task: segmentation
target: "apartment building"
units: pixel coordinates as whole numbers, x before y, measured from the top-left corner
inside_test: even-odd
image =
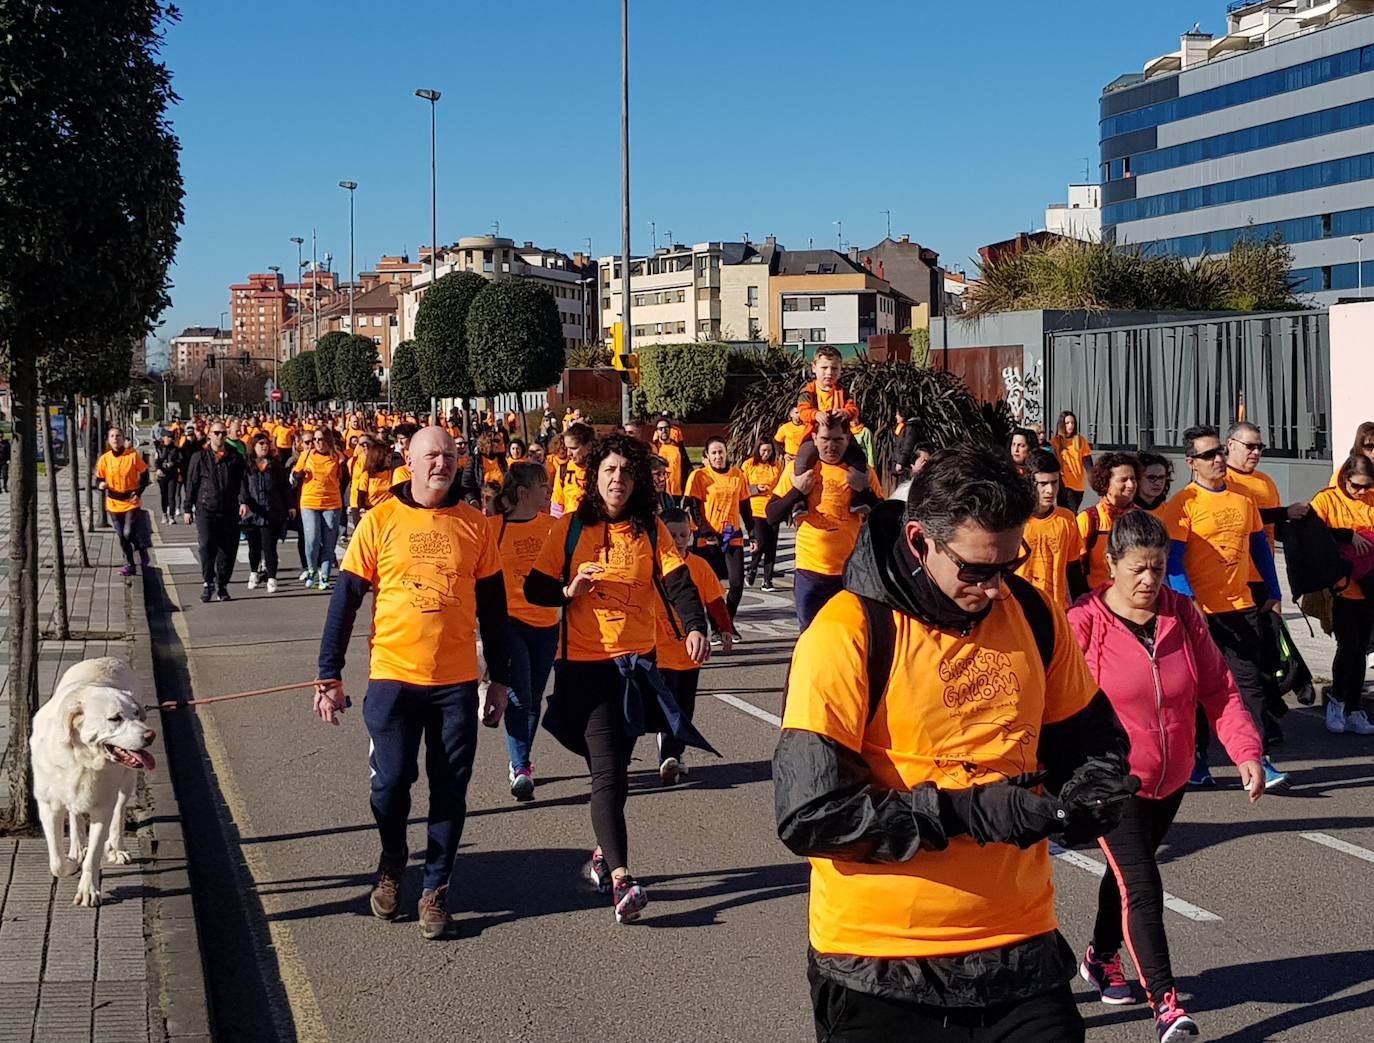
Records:
[[[815,344],[864,345],[871,336],[898,332],[910,326],[913,301],[857,260],[859,252],[855,247],[849,256],[832,250],[782,251],[777,272],[770,281],[769,301],[770,321],[780,343],[800,345]]]
[[[1064,237],[1089,242],[1100,242],[1102,231],[1101,186],[1097,184],[1070,184],[1068,188],[1067,202],[1051,204],[1046,210],[1045,225],[1047,231]]]
[[[1374,282],[1374,249],[1363,248],[1374,221],[1374,0],[1239,0],[1228,7],[1226,34],[1217,37],[1196,27],[1181,37],[1178,49],[1149,60],[1141,72],[1120,77],[1105,89],[1100,100],[1102,231],[1119,243],[1185,257],[1225,253],[1240,237],[1280,235],[1291,246],[1299,289],[1315,303],[1328,303]]]
[[[869,248],[857,252],[866,269],[907,297],[916,305],[924,305],[925,322],[917,325],[927,324],[929,316],[943,314],[943,280],[944,270],[940,265],[938,252],[911,240],[909,235],[904,234],[894,241],[890,236]]]
[[[170,341],[170,368],[179,381],[191,381],[197,378],[210,356],[225,357],[232,354],[234,344],[231,331],[210,327],[188,327]]]

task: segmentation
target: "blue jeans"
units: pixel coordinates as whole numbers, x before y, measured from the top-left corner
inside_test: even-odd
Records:
[[[510,699],[504,718],[510,764],[514,770],[530,769],[531,746],[539,724],[543,696],[558,647],[559,626],[534,627],[511,616],[508,621],[510,652]]]
[[[427,842],[423,888],[429,890],[449,884],[466,815],[466,793],[471,776],[478,731],[478,686],[476,681],[446,686],[419,686],[391,680],[371,680],[363,703],[363,716],[371,741],[371,806],[380,834],[383,860],[403,867],[408,855],[406,836],[411,802],[411,788],[418,777],[418,755],[422,736],[425,742],[425,766],[429,792]]]
[[[804,632],[821,609],[832,597],[844,588],[843,575],[832,576],[799,569],[794,569],[794,597],[796,614],[800,629]]]
[[[317,510],[302,508],[301,514],[306,551],[307,568],[324,580],[328,579],[334,563],[335,546],[338,533],[338,509]]]

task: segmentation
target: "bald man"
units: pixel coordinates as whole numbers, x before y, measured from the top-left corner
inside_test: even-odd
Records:
[[[342,681],[346,650],[358,610],[367,592],[373,592],[373,622],[369,678],[362,714],[371,740],[371,805],[382,842],[376,884],[369,897],[373,915],[391,921],[399,911],[401,878],[407,862],[407,823],[422,736],[426,745],[425,765],[429,790],[428,843],[418,918],[422,937],[435,940],[446,935],[450,923],[448,893],[466,813],[466,797],[477,741],[479,660],[476,640],[479,630],[491,683],[481,721],[494,728],[505,709],[509,676],[506,600],[498,548],[482,513],[462,501],[456,484],[457,454],[453,439],[437,425],[418,431],[408,446],[412,480],[393,486],[393,495],[363,516],[343,562],[321,639],[315,709],[320,719],[334,724],[349,704]]]

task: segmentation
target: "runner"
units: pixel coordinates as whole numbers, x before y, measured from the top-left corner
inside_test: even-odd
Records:
[[[750,485],[741,469],[730,465],[725,438],[718,435],[708,437],[705,447],[705,466],[693,471],[689,479],[684,499],[684,507],[696,526],[695,553],[706,559],[720,579],[728,579],[727,605],[732,627],[742,595],[744,583],[744,538],[753,528]],[[758,545],[751,540],[750,551],[757,555]]]
[[[752,528],[753,552],[746,579],[749,585],[753,587],[762,564],[763,582],[760,590],[772,593],[779,530],[766,519],[767,505],[783,469],[783,465],[777,458],[776,446],[771,439],[764,437],[759,440],[752,456],[745,461],[742,469],[751,494],[750,507],[753,521]]]
[[[1163,920],[1163,890],[1156,854],[1181,805],[1192,765],[1195,719],[1200,711],[1215,726],[1253,804],[1265,789],[1260,736],[1199,610],[1165,585],[1170,539],[1161,521],[1142,511],[1120,518],[1106,541],[1111,580],[1071,610],[1068,618],[1092,673],[1107,694],[1130,738],[1130,770],[1140,781],[1140,791],[1127,799],[1119,826],[1098,840],[1111,870],[1102,877],[1095,927],[1079,971],[1108,1005],[1131,1003],[1134,996],[1121,968],[1120,948],[1124,938],[1154,1014],[1160,1043],[1198,1034],[1198,1026],[1178,1002]]]
[[[462,502],[454,486],[457,472],[453,440],[438,426],[416,434],[409,449],[414,479],[397,487],[394,496],[366,514],[346,555],[321,638],[315,708],[320,719],[335,724],[349,703],[341,678],[356,615],[367,593],[374,594],[369,679],[362,712],[370,740],[371,804],[381,843],[376,885],[369,896],[372,913],[392,921],[399,911],[402,876],[408,861],[406,834],[421,738],[427,747],[424,762],[428,785],[428,840],[418,918],[422,938],[442,939],[450,925],[448,894],[466,814],[466,798],[478,733],[478,629],[490,678],[483,723],[495,727],[505,707],[509,674],[506,601],[500,560],[490,528],[474,508]]]
[[[498,546],[507,589],[510,660],[510,691],[505,723],[511,795],[523,803],[533,799],[536,791],[530,754],[539,723],[543,696],[558,647],[559,612],[556,608],[533,605],[524,598],[524,583],[555,524],[548,512],[550,489],[543,465],[516,460],[506,472],[496,503],[497,513],[488,519]]]
[[[585,494],[587,479],[587,463],[595,438],[594,430],[587,424],[575,422],[565,428],[562,437],[566,458],[558,467],[552,488],[551,513],[556,518],[576,512]]]
[[[148,548],[142,544],[142,536],[135,530],[139,522],[143,493],[150,482],[148,466],[140,454],[127,443],[121,429],[112,426],[107,433],[108,449],[97,459],[96,470],[97,488],[105,492],[105,507],[126,562],[119,574],[125,577],[135,576],[134,553],[138,549],[140,564],[146,569],[149,564]]]
[[[589,876],[598,888],[611,893],[616,922],[637,920],[649,898],[630,873],[625,807],[628,790],[628,769],[635,739],[647,730],[672,732],[689,745],[711,749],[679,711],[654,662],[656,604],[665,596],[685,627],[687,653],[698,666],[710,657],[704,612],[689,571],[656,514],[647,447],[627,437],[612,435],[595,443],[587,457],[588,473],[594,476],[576,510],[558,520],[525,582],[524,594],[529,604],[564,608],[561,648],[556,664],[555,687],[547,707],[544,725],[562,745],[586,759],[591,777],[591,820],[598,844],[591,857]]]
[[[1034,511],[1026,526],[1024,538],[1030,553],[1024,564],[1017,570],[1017,574],[1039,590],[1052,603],[1064,608],[1089,591],[1082,570],[1081,541],[1075,516],[1067,509],[1059,505],[1060,460],[1051,451],[1040,449],[1031,453],[1027,462],[1030,483],[1037,499]]]
[[[1076,514],[1080,510],[1088,475],[1093,465],[1091,444],[1079,432],[1077,415],[1069,409],[1061,413],[1057,422],[1055,435],[1050,439],[1050,446],[1060,462],[1062,483],[1060,504]]]
[[[1004,451],[961,446],[937,452],[914,481],[908,504],[888,501],[874,510],[845,573],[846,590],[828,603],[796,645],[774,772],[778,833],[790,850],[811,860],[809,977],[818,1041],[891,1043],[898,1040],[1083,1041],[1085,1029],[1068,984],[1077,962],[1057,927],[1048,836],[1064,832],[1072,843],[1109,833],[1120,819],[1120,801],[1139,785],[1127,772],[1128,742],[1111,706],[1089,674],[1063,613],[1012,572],[1024,561],[1023,530],[1035,501]],[[999,692],[994,704],[979,694]]]
[[[1083,550],[1084,569],[1089,587],[1096,588],[1108,579],[1108,571],[1105,560],[1106,538],[1117,518],[1135,509],[1135,497],[1139,486],[1140,466],[1138,458],[1129,453],[1109,452],[1104,455],[1092,471],[1090,484],[1100,498],[1096,505],[1078,514],[1077,519]]]
[[[682,621],[668,604],[657,604],[656,608],[656,651],[659,670],[681,713],[690,723],[694,716],[700,669],[689,653]],[[691,519],[683,510],[672,508],[662,512],[660,517],[673,540],[678,553],[687,564],[689,574],[708,617],[721,639],[723,652],[730,653],[733,645],[731,621],[720,581],[712,567],[699,555],[689,553],[693,540]],[[659,732],[658,741],[660,782],[665,786],[674,785],[689,772],[685,761],[685,744],[670,732]]]

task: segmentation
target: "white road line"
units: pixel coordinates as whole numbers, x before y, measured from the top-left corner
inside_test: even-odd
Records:
[[[731,694],[722,692],[705,693],[741,711],[766,722],[776,727],[781,727],[781,718],[775,715]]]
[[[1302,838],[1340,852],[1374,864],[1374,851],[1344,841],[1325,833],[1317,832],[1308,832],[1299,834]]]
[[[1078,851],[1062,849],[1052,843],[1051,848],[1052,855],[1058,860],[1089,872],[1100,878],[1106,873],[1107,865]],[[1181,916],[1199,922],[1221,922],[1222,918],[1166,891],[1164,895],[1164,905]]]

